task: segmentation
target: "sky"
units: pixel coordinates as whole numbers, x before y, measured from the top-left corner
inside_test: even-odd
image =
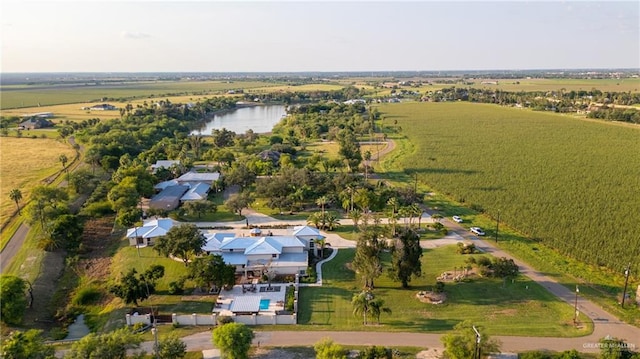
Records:
[[[316,71],[413,71],[527,69],[640,68],[640,2],[556,1],[447,1],[398,1],[318,1],[255,2],[241,1],[63,1],[3,0],[0,5],[1,72],[293,72]]]

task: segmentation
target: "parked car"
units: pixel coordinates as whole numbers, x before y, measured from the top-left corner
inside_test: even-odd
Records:
[[[455,214],[452,218],[455,222],[460,223],[464,222],[462,221],[464,220],[460,217],[456,215]]]
[[[471,227],[470,230],[473,233],[479,236],[484,236],[485,234],[485,232],[479,227]]]

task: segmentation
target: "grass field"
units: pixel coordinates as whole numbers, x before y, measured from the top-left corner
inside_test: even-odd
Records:
[[[573,307],[559,300],[535,283],[521,276],[503,286],[502,279],[480,279],[470,282],[446,284],[447,302],[441,305],[424,304],[414,297],[419,290],[430,290],[435,284],[435,278],[443,272],[462,266],[466,257],[456,253],[455,245],[423,251],[422,266],[423,277],[411,280],[411,289],[403,290],[398,283],[392,282],[384,273],[375,283],[374,294],[385,301],[386,306],[392,310],[392,315],[382,314],[381,325],[362,326],[362,318],[352,315],[351,297],[362,288],[354,272],[346,266],[353,256],[353,249],[341,249],[335,259],[323,266],[323,288],[301,288],[299,326],[312,326],[317,329],[326,330],[416,331],[425,332],[442,332],[452,329],[455,324],[468,319],[481,326],[491,335],[519,335],[571,337],[588,334],[593,327],[588,322],[582,330],[573,329]]]
[[[0,142],[0,223],[4,223],[16,207],[14,202],[9,199],[8,194],[12,189],[17,188],[21,190],[23,198],[21,206],[25,203],[29,196],[31,189],[47,177],[61,170],[62,166],[58,159],[61,154],[65,154],[71,161],[75,157],[75,152],[70,146],[60,140],[1,137]]]
[[[88,85],[80,86],[71,85],[43,86],[39,85],[29,86],[2,86],[2,97],[0,101],[0,109],[4,110],[8,109],[54,105],[58,104],[87,103],[98,101],[102,99],[139,98],[152,98],[159,97],[191,95],[195,96],[216,93],[232,89],[268,88],[279,84],[274,83],[255,81],[158,81],[154,82],[133,82],[118,84]]]
[[[489,229],[487,236],[493,236],[498,210],[501,218],[501,245],[538,269],[558,276],[559,281],[570,288],[577,283],[593,287],[584,293],[630,323],[640,323],[640,310],[622,310],[615,304],[623,286],[622,268],[630,262],[637,267],[638,249],[637,224],[640,220],[640,209],[636,204],[640,194],[640,128],[632,126],[618,126],[607,123],[581,120],[566,116],[463,103],[433,104],[407,104],[379,106],[385,117],[398,120],[398,125],[412,131],[402,131],[406,138],[397,137],[397,148],[379,165],[394,180],[407,182],[417,171],[420,182],[427,184],[442,195],[429,200],[431,207],[437,206],[447,213],[465,215],[472,221],[466,225],[478,225]],[[543,243],[550,245],[583,260],[572,260],[547,247]],[[601,264],[607,263],[612,270],[584,264],[584,257]],[[639,282],[637,276],[630,281],[630,287],[635,288]],[[469,207],[485,210],[484,216]],[[518,230],[502,233],[509,226]]]

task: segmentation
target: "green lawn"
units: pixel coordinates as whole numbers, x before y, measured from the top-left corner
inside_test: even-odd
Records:
[[[353,316],[350,300],[362,287],[354,272],[346,266],[353,256],[353,250],[341,249],[336,258],[323,266],[323,288],[301,288],[299,325],[329,330],[413,331],[428,332],[442,332],[452,329],[454,325],[463,320],[470,320],[477,325],[483,326],[490,335],[519,335],[571,337],[585,335],[592,331],[591,321],[581,330],[574,329],[572,322],[573,308],[555,297],[534,282],[521,276],[503,286],[502,279],[483,279],[462,283],[446,283],[448,301],[442,305],[423,304],[414,297],[417,291],[431,289],[437,276],[443,272],[463,265],[465,257],[456,253],[455,245],[430,250],[425,250],[422,262],[423,276],[412,281],[410,289],[404,290],[385,275],[376,280],[374,294],[383,299],[393,313],[381,315],[381,325],[362,326],[362,318]]]

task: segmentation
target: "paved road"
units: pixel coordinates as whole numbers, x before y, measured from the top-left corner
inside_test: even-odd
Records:
[[[14,257],[23,244],[27,234],[29,230],[29,226],[24,223],[23,222],[16,231],[5,247],[0,254],[0,273],[4,273],[6,269],[12,261]]]
[[[322,338],[329,337],[335,342],[344,345],[381,345],[393,347],[402,346],[407,346],[433,349],[434,348],[442,349],[441,334],[407,333],[332,331],[258,331],[252,344],[264,346],[312,346]],[[533,350],[541,350],[560,351],[575,349],[581,352],[598,352],[596,345],[599,338],[594,338],[590,336],[578,338],[556,338],[494,336],[502,342],[501,352],[515,352]],[[181,338],[187,345],[187,351],[213,349],[211,332],[207,331]],[[142,347],[149,352],[153,349],[153,342],[145,342]],[[636,339],[636,349],[638,344]]]

